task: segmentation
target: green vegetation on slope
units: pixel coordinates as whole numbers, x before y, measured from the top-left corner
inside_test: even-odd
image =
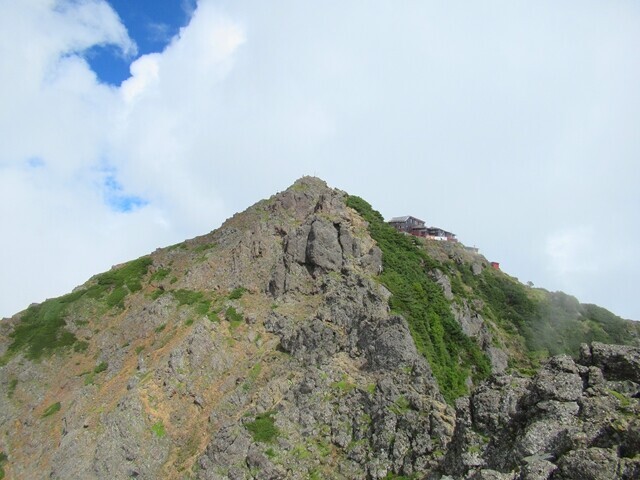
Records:
[[[158,282],[163,280],[170,274],[171,270],[172,269],[166,268],[161,268],[152,274],[151,279],[153,281],[158,281]]]
[[[255,442],[269,443],[273,443],[280,434],[280,431],[276,425],[273,417],[274,412],[270,411],[257,415],[254,421],[245,424],[245,427],[249,430]]]
[[[42,418],[50,416],[58,412],[61,408],[61,404],[60,402],[56,402],[48,407],[42,414]]]
[[[177,301],[179,306],[184,305],[193,305],[201,301],[205,298],[203,293],[198,291],[184,289],[180,289],[171,292]]]
[[[7,390],[7,398],[11,398],[15,392],[18,383],[18,379],[16,378],[12,378],[9,383]]]
[[[108,367],[108,363],[106,362],[102,362],[94,368],[93,372],[97,374],[101,373],[107,370]]]
[[[459,277],[453,272],[452,285],[455,295],[478,297],[484,302],[483,316],[490,319],[508,335],[517,335],[521,336],[531,360],[552,355],[563,354],[578,355],[580,344],[596,341],[607,343],[628,344],[634,341],[634,336],[630,335],[633,325],[603,308],[594,305],[580,304],[576,298],[561,292],[551,292],[541,289],[534,289],[524,285],[500,271],[488,268],[484,269],[481,275],[472,275],[470,264],[451,262],[451,266],[458,271]],[[456,287],[460,281],[466,285],[467,289]]]
[[[1,480],[5,477],[4,464],[7,462],[8,458],[6,454],[2,451],[0,451],[0,480]]]
[[[631,344],[638,339],[639,325],[624,320],[605,309],[596,305],[580,304],[576,298],[560,292],[547,292],[543,290],[536,290],[537,295],[535,315],[531,319],[530,327],[525,333],[527,345],[532,351],[546,351],[551,355],[566,353],[578,356],[580,343],[589,343],[595,341],[612,344]]]
[[[243,287],[237,287],[231,291],[228,297],[231,300],[236,300],[241,298],[246,291],[247,290]]]
[[[105,301],[109,307],[124,307],[124,298],[130,293],[134,293],[142,289],[141,278],[147,274],[149,267],[152,263],[152,258],[145,256],[130,262],[117,269],[109,271],[97,276],[97,283],[86,291],[87,295],[92,298],[103,298],[105,294],[109,293]]]
[[[124,298],[130,293],[136,292],[142,288],[141,279],[147,272],[149,266],[152,262],[151,257],[143,257],[126,264],[120,268],[102,274],[96,277],[96,284],[86,289],[81,289],[69,294],[57,298],[49,299],[40,304],[30,306],[23,314],[10,336],[13,340],[8,350],[9,355],[25,349],[26,358],[38,359],[64,347],[77,346],[76,351],[86,351],[86,342],[79,342],[75,335],[66,329],[66,317],[69,307],[84,297],[95,299],[102,299],[106,296],[105,302],[110,307],[118,306],[123,307]]]
[[[180,289],[171,292],[177,301],[179,306],[185,305],[194,306],[195,313],[199,315],[205,315],[208,313],[211,306],[211,301],[206,299],[202,292],[184,289]]]
[[[133,293],[142,289],[140,278],[147,273],[149,267],[152,263],[152,258],[145,256],[130,262],[117,269],[106,272],[97,277],[97,285],[105,287],[112,287],[116,288],[126,286],[132,294]]]
[[[66,324],[64,317],[69,304],[78,300],[85,292],[80,291],[57,298],[48,300],[40,304],[30,306],[23,314],[11,335],[13,341],[9,347],[9,352],[16,352],[22,349],[26,350],[26,357],[32,359],[37,359],[60,348],[73,345],[77,340],[75,335],[63,328]]]
[[[152,432],[159,438],[162,438],[166,436],[166,430],[164,425],[162,421],[158,420],[151,428]]]
[[[417,348],[429,361],[444,397],[450,402],[456,398],[467,393],[466,380],[471,375],[476,381],[490,375],[490,363],[484,354],[474,342],[464,334],[452,314],[450,306],[441,289],[429,275],[429,270],[442,266],[418,246],[414,238],[399,233],[385,222],[380,213],[374,210],[367,202],[356,196],[348,196],[347,205],[357,211],[369,224],[369,232],[383,252],[383,271],[380,276],[380,280],[391,292],[390,306],[393,312],[400,314],[407,320]]]
[[[226,319],[230,322],[230,328],[233,330],[242,324],[245,318],[239,313],[237,311],[233,306],[229,306],[225,311],[225,315]]]

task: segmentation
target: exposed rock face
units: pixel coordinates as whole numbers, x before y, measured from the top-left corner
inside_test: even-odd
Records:
[[[117,276],[97,277],[78,289],[87,293],[65,306],[64,326],[82,342],[36,361],[8,350],[21,315],[0,324],[0,352],[5,362],[0,368],[0,451],[8,455],[3,467],[8,478],[100,479],[104,478],[177,479],[382,479],[402,475],[432,479],[508,479],[639,478],[639,412],[640,356],[638,349],[597,344],[583,348],[579,363],[566,356],[554,357],[533,378],[506,375],[508,357],[498,345],[479,299],[456,301],[453,283],[443,270],[432,271],[464,333],[474,339],[491,360],[494,376],[452,407],[444,402],[427,361],[418,353],[407,322],[389,310],[389,292],[379,281],[383,257],[361,217],[345,206],[345,194],[313,178],[303,178],[287,190],[238,214],[213,233],[152,253],[147,270],[118,284]],[[480,266],[469,275],[482,274]]]
[[[464,300],[461,306],[452,302],[451,309],[455,318],[462,328],[462,331],[468,336],[474,339],[480,348],[485,352],[491,363],[493,373],[497,374],[504,373],[508,366],[508,356],[506,352],[494,345],[493,336],[486,320],[477,312],[475,307]]]
[[[0,399],[1,450],[9,453],[6,471],[16,478],[182,478],[184,470],[201,479],[246,478],[382,478],[394,472],[410,474],[435,470],[455,427],[454,410],[444,403],[426,360],[418,354],[405,320],[388,312],[389,292],[375,280],[381,270],[382,254],[368,234],[364,221],[344,204],[344,194],[315,179],[304,178],[289,189],[228,220],[222,228],[206,236],[154,253],[146,288],[127,297],[123,309],[106,310],[102,302],[87,298],[76,306],[68,326],[88,343],[87,353],[57,355],[40,364],[13,356],[0,372],[3,386],[13,382],[15,392]],[[278,433],[266,440],[250,427],[257,418],[267,418]],[[60,401],[60,411],[45,419],[42,412],[55,401]],[[0,342],[4,352],[8,341]]]
[[[610,380],[629,381],[636,383],[640,383],[640,351],[636,348],[618,345],[609,345],[595,342],[589,347],[584,345],[581,351],[581,361],[586,364],[591,364],[602,370],[604,377]]]
[[[639,419],[640,408],[636,399],[640,394],[640,384],[634,374],[637,370],[639,349],[631,347],[612,346],[595,343],[590,347],[583,346],[583,356],[578,364],[566,356],[552,357],[534,378],[525,378],[506,375],[498,376],[478,388],[470,398],[458,400],[456,432],[442,470],[456,478],[511,478],[520,480],[637,478],[640,467]]]
[[[287,192],[275,201],[291,206],[306,221],[291,231],[281,231],[283,249],[279,255],[274,257],[274,268],[266,290],[285,309],[300,292],[313,292],[317,306],[304,316],[282,314],[279,308],[271,312],[264,321],[265,329],[279,338],[281,348],[296,360],[289,373],[295,377],[277,403],[277,426],[287,433],[288,441],[280,440],[279,447],[288,449],[304,447],[304,452],[312,452],[322,444],[344,452],[345,459],[328,472],[342,478],[382,478],[392,472],[414,473],[433,469],[438,464],[432,453],[444,448],[453,431],[453,410],[444,404],[426,360],[418,354],[404,318],[389,315],[388,302],[389,293],[372,279],[381,270],[381,251],[354,226],[358,223],[340,200],[341,192],[328,192],[322,187],[323,193],[316,198],[300,197],[297,192]],[[296,458],[294,463],[275,461],[263,453],[241,426],[231,424],[220,430],[199,462],[202,468],[201,478],[221,478],[219,471],[226,471],[230,478],[244,478],[237,465],[244,462],[261,470],[258,478],[307,478],[319,459]],[[266,399],[265,408],[273,408],[275,399]]]
[[[318,218],[313,221],[310,227],[307,242],[305,260],[306,264],[321,268],[327,271],[338,270],[341,268],[343,261],[343,254],[342,247],[338,239],[338,225],[334,225],[328,221]]]

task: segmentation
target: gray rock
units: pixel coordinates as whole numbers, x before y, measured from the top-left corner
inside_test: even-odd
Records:
[[[582,394],[583,382],[573,361],[567,356],[559,356],[551,358],[548,364],[541,370],[535,378],[533,388],[536,395],[539,400],[545,400],[549,399],[563,401],[576,401]]]
[[[222,427],[217,433],[212,441],[207,448],[206,454],[214,465],[230,467],[239,463],[244,463],[247,457],[251,443],[250,438],[245,429],[236,425],[228,424]]]
[[[452,303],[451,310],[456,320],[460,325],[464,333],[475,340],[477,344],[487,355],[491,363],[493,374],[500,374],[505,372],[508,366],[508,355],[501,349],[495,346],[493,340],[493,336],[484,318],[477,312],[483,308],[482,302],[467,302],[467,300],[463,300],[462,304]]]
[[[526,463],[522,466],[519,480],[549,480],[558,467],[550,461],[537,457],[533,457],[525,460]]]
[[[507,353],[503,350],[492,345],[489,345],[485,350],[491,364],[491,369],[494,374],[503,374],[507,370],[509,363],[509,357]]]
[[[313,318],[305,322],[301,325],[291,334],[282,338],[281,344],[285,351],[289,352],[307,364],[315,364],[325,362],[344,347],[343,340],[339,333],[317,318]]]
[[[616,453],[611,450],[599,448],[584,449],[571,451],[562,457],[558,462],[559,472],[553,477],[563,480],[571,480],[575,479],[588,480],[609,480],[617,478],[618,464],[618,459]]]
[[[606,380],[629,380],[640,384],[640,349],[628,346],[614,345],[610,345],[594,342],[591,346],[591,358],[589,363],[601,369]]]
[[[286,236],[285,253],[289,256],[291,260],[300,264],[304,264],[306,261],[308,238],[311,229],[310,225],[303,225],[296,230],[293,234]]]
[[[640,478],[640,459],[634,458],[622,458],[619,462],[619,474],[620,478],[627,480],[634,480]]]
[[[551,419],[542,419],[534,421],[524,428],[523,432],[519,436],[515,446],[520,455],[524,457],[543,454],[547,452],[563,451],[568,449],[571,445],[567,429],[575,425],[565,422],[561,422]]]
[[[93,466],[93,473],[86,472],[90,476],[95,475],[96,478],[125,478],[133,470],[137,471],[140,478],[152,478],[157,470],[164,462],[169,450],[168,438],[160,438],[153,434],[151,428],[145,421],[142,406],[135,395],[129,394],[126,398],[119,402],[115,411],[104,416],[101,422],[103,429],[96,442]],[[65,460],[71,463],[76,461],[73,456]]]
[[[400,317],[392,317],[387,320],[383,320],[374,328],[369,331],[365,331],[361,337],[359,347],[366,352],[369,364],[372,368],[379,369],[388,369],[393,370],[405,366],[412,366],[418,357],[416,348],[405,320]]]
[[[357,262],[360,267],[371,274],[377,275],[381,273],[383,268],[382,251],[377,246],[373,246],[368,250],[366,254],[362,255]]]
[[[505,473],[489,469],[481,469],[468,478],[471,480],[514,480],[515,476],[514,472]]]
[[[479,386],[471,399],[474,414],[473,421],[484,431],[493,431],[503,429],[520,413],[520,403],[524,396],[528,394],[529,380],[515,377],[505,376],[496,376],[486,383]]]
[[[506,474],[517,474],[518,480],[633,478],[640,470],[636,456],[640,451],[640,430],[637,415],[640,411],[640,405],[628,392],[633,390],[630,380],[605,380],[599,367],[591,365],[592,360],[605,368],[615,365],[610,374],[617,378],[634,374],[629,366],[637,352],[606,348],[614,355],[603,354],[596,348],[597,355],[582,355],[580,366],[567,356],[552,357],[533,379],[521,378],[506,375],[494,377],[477,388],[468,401],[458,400],[456,430],[440,471],[461,478],[468,478],[494,471]],[[620,390],[611,390],[614,385]]]
[[[442,288],[444,296],[448,300],[453,300],[454,296],[451,289],[451,284],[448,276],[438,269],[435,269],[432,273],[434,279],[438,285]]]
[[[306,248],[305,263],[317,266],[328,271],[341,269],[342,264],[342,248],[338,239],[338,230],[333,224],[325,220],[320,219],[316,219],[311,225]]]

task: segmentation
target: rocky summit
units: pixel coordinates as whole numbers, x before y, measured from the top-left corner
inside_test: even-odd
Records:
[[[319,179],[304,176],[290,188],[239,213],[211,233],[163,249],[95,276],[67,295],[36,304],[0,323],[0,478],[25,479],[476,479],[511,480],[640,478],[640,328],[634,323],[560,293],[526,286],[491,266],[484,257],[458,244],[411,237],[394,231],[366,201],[329,187]]]

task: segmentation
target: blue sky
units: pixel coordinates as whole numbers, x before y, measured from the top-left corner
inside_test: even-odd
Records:
[[[66,293],[92,275],[119,263],[216,228],[228,217],[285,188],[304,174],[317,174],[333,186],[366,198],[386,217],[411,214],[452,232],[522,281],[568,293],[629,318],[640,319],[637,286],[640,228],[640,88],[640,3],[635,0],[608,2],[592,0],[491,0],[480,3],[426,0],[353,2],[327,1],[317,5],[291,0],[200,0],[196,2],[136,0],[22,0],[0,3],[0,217],[3,234],[0,238],[0,317],[13,314],[32,302]]]
[[[145,55],[162,52],[183,27],[187,25],[196,7],[195,0],[109,0],[107,2],[118,16],[135,46],[132,52],[125,53],[115,44],[100,44],[92,46],[84,51],[82,55],[97,76],[99,82],[118,87],[131,76],[130,67],[135,60]],[[148,200],[135,195],[127,195],[118,179],[116,168],[108,167],[104,171],[101,188],[104,192],[105,203],[114,211],[125,213],[131,212],[148,204]]]
[[[195,0],[108,0],[109,4],[118,15],[137,47],[135,55],[125,55],[115,46],[111,44],[94,46],[88,49],[84,55],[93,70],[102,82],[118,86],[130,76],[129,66],[137,57],[155,52],[161,52],[182,27],[186,26],[195,8]]]

